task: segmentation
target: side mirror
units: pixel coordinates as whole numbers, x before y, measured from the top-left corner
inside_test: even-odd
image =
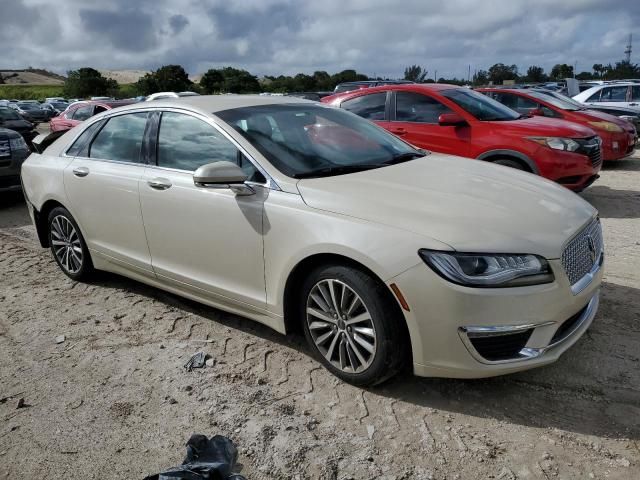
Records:
[[[456,127],[468,125],[466,121],[463,117],[456,113],[444,113],[439,116],[438,120],[439,126],[452,126]]]
[[[539,108],[537,108],[530,110],[529,113],[532,116],[544,116],[544,114],[543,110]]]
[[[196,170],[193,175],[194,184],[198,187],[231,189],[237,195],[251,195],[255,193],[253,189],[249,186],[244,184],[248,177],[238,165],[228,161],[221,161],[203,165]]]

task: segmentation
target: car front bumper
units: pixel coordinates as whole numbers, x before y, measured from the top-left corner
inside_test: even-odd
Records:
[[[597,311],[602,271],[601,264],[593,274],[589,283],[579,292],[574,294],[559,260],[549,260],[555,275],[554,282],[542,285],[507,288],[471,288],[453,284],[438,276],[425,264],[418,265],[387,282],[396,285],[408,304],[410,311],[403,310],[411,337],[414,373],[420,376],[463,378],[478,378],[495,376],[524,370],[552,363],[579,339],[589,327]]]

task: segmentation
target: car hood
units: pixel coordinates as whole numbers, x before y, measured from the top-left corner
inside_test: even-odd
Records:
[[[506,126],[511,133],[516,133],[523,136],[542,136],[557,137],[584,138],[597,135],[592,129],[576,123],[560,119],[556,119],[540,116],[532,116],[510,121],[486,122],[492,124],[498,129],[503,130]]]
[[[298,182],[298,189],[305,203],[314,208],[359,218],[412,232],[447,244],[456,250],[466,252],[505,253],[533,253],[551,259],[560,257],[563,245],[574,233],[596,215],[596,210],[579,196],[552,182],[528,173],[475,160],[439,154],[431,154],[425,157],[401,164],[351,174],[315,179],[303,179]]]
[[[578,113],[589,121],[593,121],[597,122],[606,121],[613,123],[626,130],[630,130],[633,125],[629,122],[616,116],[607,113],[594,110],[583,110],[575,113]]]
[[[21,120],[8,120],[0,121],[0,126],[13,130],[19,131],[32,130],[34,126],[29,122],[25,120],[19,119]]]

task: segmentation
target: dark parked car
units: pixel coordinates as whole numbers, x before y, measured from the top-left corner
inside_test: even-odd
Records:
[[[367,88],[379,86],[390,85],[407,84],[411,84],[415,82],[404,80],[376,80],[374,81],[364,81],[344,82],[337,85],[334,89],[333,93],[335,94],[340,93]]]
[[[28,144],[38,134],[34,129],[34,125],[19,115],[14,109],[6,107],[0,107],[0,128],[10,129],[19,133],[25,140]]]
[[[40,104],[31,102],[18,102],[14,107],[21,116],[27,120],[34,122],[45,122],[50,120],[51,116],[49,112],[41,108]]]
[[[605,113],[616,116],[633,124],[638,132],[640,129],[640,109],[631,107],[616,106],[612,106],[592,104],[587,107],[591,110],[599,111]]]
[[[0,191],[17,190],[21,190],[20,173],[22,162],[30,155],[30,150],[22,136],[18,132],[4,128],[0,128]]]

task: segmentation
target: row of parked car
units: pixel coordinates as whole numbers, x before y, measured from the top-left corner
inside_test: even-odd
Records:
[[[487,161],[538,174],[579,192],[597,179],[603,161],[615,161],[629,156],[634,150],[637,140],[635,125],[624,118],[599,111],[554,91],[542,88],[528,89],[484,88],[476,91],[468,88],[441,84],[391,84],[380,86],[362,88],[321,98],[322,102],[345,109],[374,122],[415,146],[428,150]]]

